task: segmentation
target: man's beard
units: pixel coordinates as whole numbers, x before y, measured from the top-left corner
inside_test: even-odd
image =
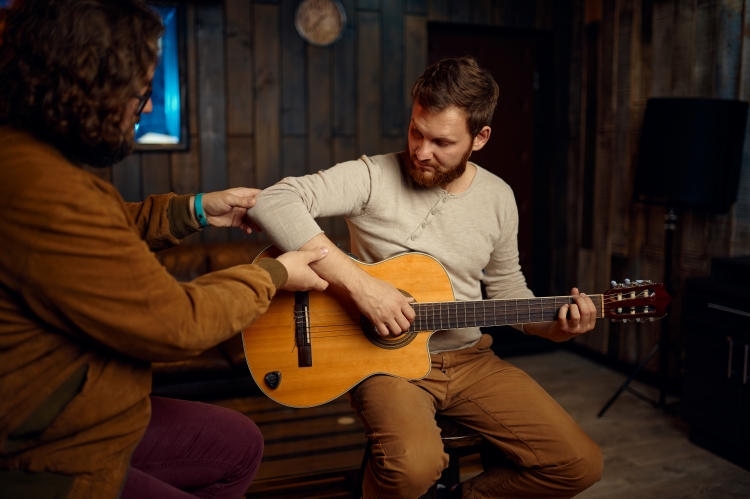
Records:
[[[451,183],[463,175],[466,170],[468,160],[472,152],[471,146],[462,157],[458,163],[447,168],[439,166],[431,162],[424,163],[417,160],[415,155],[411,155],[408,147],[402,154],[402,159],[412,180],[419,185],[423,187],[428,188],[443,186]],[[435,170],[432,172],[426,172],[415,165],[422,164],[426,166],[430,166]]]
[[[126,139],[117,146],[113,146],[104,142],[100,142],[95,146],[87,146],[81,143],[77,151],[73,152],[77,159],[83,163],[92,167],[99,168],[109,167],[121,161],[133,152],[134,148],[134,141]]]
[[[92,146],[84,143],[78,138],[65,143],[58,144],[58,147],[70,158],[89,166],[97,168],[103,168],[111,166],[121,161],[133,152],[135,144],[134,130],[132,133],[127,133],[119,144],[115,145],[109,143],[103,140]]]

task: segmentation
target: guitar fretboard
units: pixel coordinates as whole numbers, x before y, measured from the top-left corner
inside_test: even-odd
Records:
[[[482,327],[540,322],[549,322],[557,320],[559,308],[564,305],[574,303],[573,297],[569,296],[535,298],[468,301],[414,303],[412,306],[417,314],[408,331],[412,332],[475,327]],[[597,310],[597,317],[603,317],[602,302],[602,295],[589,295]]]

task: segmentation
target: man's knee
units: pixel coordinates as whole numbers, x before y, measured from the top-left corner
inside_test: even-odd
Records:
[[[239,414],[240,418],[236,418],[235,424],[239,431],[234,435],[240,435],[235,441],[235,446],[243,453],[242,465],[247,471],[248,474],[254,477],[260,465],[263,454],[264,444],[263,435],[255,423],[245,416]]]
[[[586,445],[577,446],[571,455],[566,459],[562,465],[555,467],[547,476],[555,476],[554,480],[558,486],[570,491],[574,495],[588,488],[600,480],[603,470],[603,461],[601,451],[597,444],[589,440]]]
[[[372,483],[366,486],[366,490],[379,490],[377,497],[400,498],[411,498],[418,497],[425,493],[434,482],[438,480],[442,472],[448,465],[448,455],[444,453],[441,439],[435,441],[415,442],[411,445],[403,445],[394,449],[391,445],[389,453],[384,453],[382,447],[377,444],[373,446],[373,457],[370,462],[370,467]],[[366,498],[371,496],[367,493]]]
[[[246,416],[236,411],[222,407],[212,406],[209,414],[216,427],[221,429],[215,436],[215,445],[221,446],[223,458],[227,464],[233,465],[227,471],[233,480],[247,480],[248,484],[253,479],[259,468],[263,454],[264,444],[262,433],[255,423]]]

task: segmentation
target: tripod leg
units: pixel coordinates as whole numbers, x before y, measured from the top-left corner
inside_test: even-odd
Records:
[[[634,380],[637,375],[648,363],[660,348],[660,343],[657,342],[640,365],[632,372],[625,382],[604,406],[596,417],[601,418],[604,414],[624,390],[628,388],[629,384]]]

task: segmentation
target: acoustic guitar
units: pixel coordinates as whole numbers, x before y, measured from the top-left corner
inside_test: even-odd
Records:
[[[267,396],[283,405],[299,408],[321,405],[342,395],[369,376],[383,374],[411,379],[422,379],[430,372],[431,365],[427,341],[436,330],[556,321],[559,308],[574,301],[571,296],[473,301],[455,301],[451,280],[443,266],[431,256],[414,252],[396,256],[375,264],[354,261],[371,276],[390,282],[404,294],[413,297],[416,316],[408,331],[396,337],[382,337],[349,297],[337,290],[298,292],[278,291],[266,312],[242,332],[245,353],[250,371],[256,383]],[[596,307],[598,317],[624,322],[652,321],[666,315],[665,309],[671,299],[662,285],[645,281],[625,282],[599,295],[589,295]],[[271,246],[255,259],[279,255],[279,249]]]

